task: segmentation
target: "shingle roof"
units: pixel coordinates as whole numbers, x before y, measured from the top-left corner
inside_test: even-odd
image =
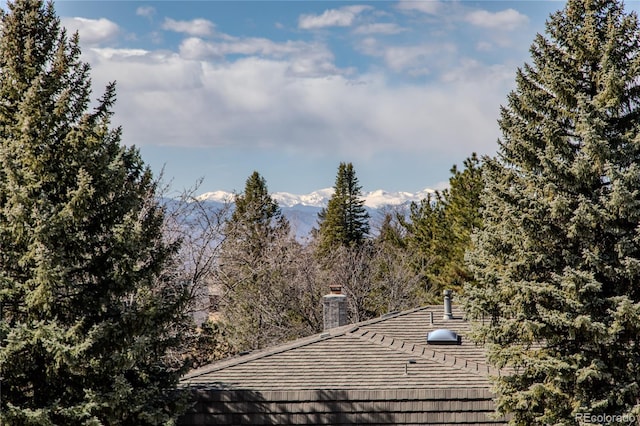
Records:
[[[462,424],[505,425],[505,418],[491,418],[495,408],[488,375],[499,373],[485,365],[483,349],[468,340],[469,324],[462,319],[460,310],[454,306],[454,319],[444,320],[442,306],[428,306],[421,308],[335,329],[261,351],[215,363],[192,372],[182,379],[181,384],[194,396],[195,404],[177,423],[183,426],[224,425],[297,425],[308,424],[355,425],[458,425]],[[451,329],[463,338],[460,345],[427,345],[426,333],[441,328]]]
[[[409,311],[389,315],[373,320],[333,329],[326,332],[257,352],[215,363],[194,371],[183,377],[181,383],[191,388],[271,391],[324,390],[386,390],[393,389],[490,388],[489,375],[499,373],[486,365],[483,348],[468,340],[469,324],[463,320],[459,308],[454,306],[454,319],[444,320],[442,306],[428,306]],[[426,345],[426,333],[440,328],[447,328],[462,336],[462,345]]]

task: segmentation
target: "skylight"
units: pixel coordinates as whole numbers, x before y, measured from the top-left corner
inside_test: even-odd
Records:
[[[446,329],[437,329],[427,334],[427,344],[444,345],[461,345],[461,337],[459,336],[453,331]]]

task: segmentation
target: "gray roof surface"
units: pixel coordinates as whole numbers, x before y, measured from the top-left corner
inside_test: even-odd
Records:
[[[483,348],[468,340],[470,324],[462,319],[460,308],[453,306],[454,319],[443,320],[443,306],[428,306],[330,330],[326,332],[256,352],[214,363],[189,373],[181,381],[183,386],[210,389],[225,389],[271,391],[326,390],[332,389],[349,390],[432,389],[455,388],[490,388],[489,375],[498,375],[497,371],[486,366]],[[462,345],[426,345],[427,332],[442,328],[453,330],[462,337]]]

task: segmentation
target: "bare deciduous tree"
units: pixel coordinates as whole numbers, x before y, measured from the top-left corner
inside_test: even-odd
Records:
[[[191,302],[190,307],[198,325],[207,320],[207,315],[210,310],[211,278],[216,265],[225,236],[223,230],[224,224],[230,213],[231,209],[231,201],[224,203],[221,207],[212,205],[200,199],[195,195],[200,185],[201,180],[192,187],[173,197],[168,196],[168,186],[163,187],[162,195],[165,210],[164,235],[168,241],[178,243],[180,247],[174,272],[180,275],[182,281],[189,286],[191,294]]]

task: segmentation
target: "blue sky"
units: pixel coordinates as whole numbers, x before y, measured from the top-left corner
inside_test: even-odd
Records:
[[[56,9],[67,29],[79,31],[84,60],[91,64],[95,97],[99,96],[107,82],[116,80],[118,97],[113,123],[123,126],[123,144],[139,146],[144,159],[157,174],[162,169],[175,190],[191,186],[200,178],[204,179],[200,192],[216,190],[242,190],[246,179],[255,169],[265,177],[270,190],[301,193],[332,186],[339,161],[353,162],[363,190],[415,191],[440,187],[449,179],[449,169],[474,152],[492,155],[497,149],[499,107],[514,86],[515,70],[529,59],[528,49],[536,33],[544,31],[544,21],[565,3],[554,1],[386,1],[364,2],[330,1],[57,1]]]

